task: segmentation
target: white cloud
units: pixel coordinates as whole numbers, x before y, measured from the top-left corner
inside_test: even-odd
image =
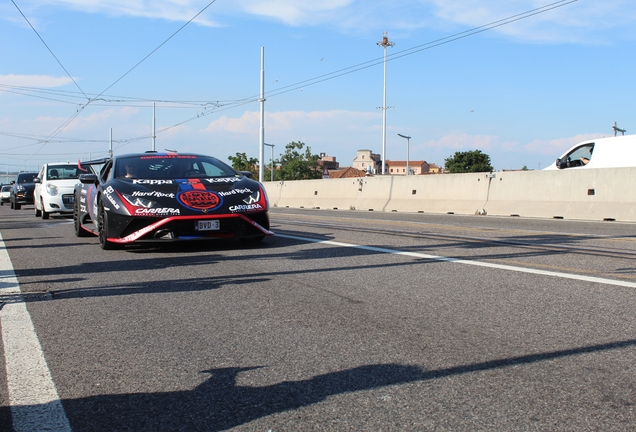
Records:
[[[500,144],[498,137],[486,135],[471,135],[461,132],[453,132],[436,140],[432,140],[425,143],[420,147],[427,149],[431,148],[438,149],[442,148],[455,150],[455,151],[478,150],[484,151],[493,149]]]
[[[267,112],[265,116],[265,127],[267,132],[281,133],[279,132],[303,133],[308,129],[349,127],[353,125],[378,119],[378,114],[374,113],[358,112],[338,110],[330,111],[315,111],[311,112],[297,111]],[[257,134],[260,126],[260,112],[245,112],[241,117],[235,118],[223,116],[207,125],[206,131],[222,131],[245,134]]]
[[[365,31],[380,28],[409,31],[434,26],[438,28],[453,26],[453,30],[477,27],[544,6],[555,2],[550,0],[403,0],[391,3],[379,0],[326,0],[319,2],[312,0],[235,0],[231,2],[217,1],[210,5],[208,0],[33,0],[27,4],[32,10],[41,6],[59,6],[90,13],[100,13],[113,16],[128,16],[163,19],[172,21],[187,22],[209,5],[209,7],[194,21],[200,25],[215,26],[224,25],[224,18],[245,15],[277,20],[292,26],[313,25],[327,25],[348,30]],[[631,0],[609,0],[590,2],[579,0],[569,4],[564,0],[564,6],[495,29],[494,31],[520,40],[533,41],[570,41],[600,43],[599,34],[608,29],[624,28],[626,32],[631,32],[636,20],[636,3]],[[35,13],[31,12],[32,19],[37,20]]]
[[[0,85],[12,86],[48,88],[59,87],[72,83],[72,80],[68,77],[57,77],[42,75],[20,75],[11,74],[7,75],[0,75]]]
[[[89,13],[101,13],[113,16],[128,16],[150,18],[157,18],[172,21],[181,21],[185,22],[190,20],[199,13],[210,3],[209,1],[185,0],[159,0],[155,1],[147,0],[52,0],[43,2],[35,1],[30,2],[33,5],[39,4],[56,5],[62,5],[70,9],[77,10]],[[210,11],[215,9],[213,5],[196,18],[195,22],[200,25],[213,26],[218,26],[218,23],[209,19]]]
[[[297,25],[328,21],[334,18],[334,13],[342,13],[343,10],[355,2],[352,0],[326,0],[322,1],[308,0],[241,0],[234,3],[247,13],[262,16],[278,19],[290,25]]]
[[[430,0],[436,15],[447,22],[473,27],[480,26],[554,3],[558,3],[554,9],[497,28],[496,31],[518,39],[532,41],[585,42],[599,43],[598,34],[605,30],[623,26],[630,29],[636,22],[636,4],[631,0],[606,0],[602,2],[586,2],[581,0],[569,3],[564,0],[563,3],[551,1],[525,0]]]
[[[553,139],[551,140],[534,140],[522,147],[530,153],[540,154],[553,155],[555,158],[562,155],[568,149],[581,142],[607,136],[599,133],[593,134],[580,134],[570,137]]]

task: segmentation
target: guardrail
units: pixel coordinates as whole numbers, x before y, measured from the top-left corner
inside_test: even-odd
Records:
[[[636,222],[636,168],[575,169],[550,171],[523,171],[484,173],[421,175],[417,176],[379,176],[359,178],[264,182],[272,206],[279,207],[374,211],[469,214],[550,218]]]

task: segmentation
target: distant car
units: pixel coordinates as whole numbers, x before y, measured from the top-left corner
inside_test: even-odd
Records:
[[[34,194],[35,216],[44,219],[48,219],[51,213],[72,214],[74,203],[74,194],[75,186],[79,181],[79,175],[83,173],[88,173],[92,172],[90,166],[82,166],[77,163],[61,162],[44,164],[38,175],[34,180],[35,185]]]
[[[12,185],[8,184],[10,185],[2,185],[2,187],[0,193],[0,205],[4,205],[4,203],[9,203],[10,201],[10,192],[12,188]]]
[[[12,188],[10,194],[10,205],[12,209],[19,210],[22,205],[26,205],[33,204],[33,193],[35,184],[32,182],[37,176],[38,172],[24,172],[18,174],[16,180],[12,182]]]
[[[193,154],[146,152],[148,153],[122,155],[107,159],[82,163],[87,164],[103,164],[99,174],[80,174],[80,184],[75,186],[74,229],[76,236],[97,235],[102,249],[114,249],[127,244],[147,242],[156,243],[180,241],[207,240],[222,238],[235,238],[245,241],[260,241],[267,235],[274,235],[269,230],[268,201],[264,187],[244,172],[239,172],[218,159],[208,156]]]

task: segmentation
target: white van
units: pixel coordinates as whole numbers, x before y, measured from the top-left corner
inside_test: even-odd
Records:
[[[556,162],[545,168],[545,170],[568,169],[614,168],[621,167],[636,167],[636,135],[630,135],[626,136],[622,136],[594,139],[577,144],[560,157],[556,159]]]

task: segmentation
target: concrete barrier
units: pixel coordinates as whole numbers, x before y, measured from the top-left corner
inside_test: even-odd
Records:
[[[383,176],[343,179],[330,179],[272,182],[264,182],[272,206],[278,207],[435,213],[476,214],[585,220],[611,220],[636,222],[636,168],[601,169],[542,171],[527,171],[409,176]]]

